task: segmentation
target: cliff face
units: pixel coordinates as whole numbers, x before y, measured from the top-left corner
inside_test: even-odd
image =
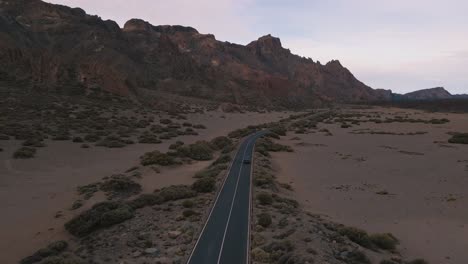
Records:
[[[103,21],[99,17],[87,15],[83,10],[45,3],[38,0],[0,0],[0,77],[26,80],[39,89],[53,89],[71,93],[82,93],[89,89],[100,89],[126,96],[137,96],[140,88],[159,90],[172,93],[242,104],[253,104],[267,106],[299,107],[317,105],[332,101],[344,102],[350,101],[391,100],[391,91],[374,90],[362,83],[336,60],[323,65],[295,55],[282,47],[280,39],[267,35],[245,46],[217,41],[214,36],[201,34],[191,27],[173,26],[154,26],[142,20],[134,19],[128,21],[122,30],[114,21]]]

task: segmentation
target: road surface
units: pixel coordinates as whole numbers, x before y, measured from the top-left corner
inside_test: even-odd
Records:
[[[249,262],[249,254],[250,246],[249,242],[251,201],[251,163],[244,163],[244,160],[252,160],[254,144],[256,139],[268,132],[261,131],[247,137],[242,143],[232,163],[224,183],[201,233],[188,260],[188,264],[241,264]]]

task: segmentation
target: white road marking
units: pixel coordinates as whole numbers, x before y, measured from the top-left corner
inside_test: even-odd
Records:
[[[229,176],[232,166],[236,160],[236,158],[239,152],[240,148],[239,148],[234,156],[234,160],[231,163],[228,169],[222,185],[219,191],[208,216],[207,220],[206,220],[204,225],[196,242],[188,259],[187,263],[190,263],[191,259],[192,258],[194,253],[208,223],[215,208],[221,193],[222,193],[223,190],[228,177],[230,177]],[[245,155],[245,150],[244,153],[243,155]]]
[[[238,184],[240,179],[240,177],[242,170],[243,166],[243,162],[245,155],[246,151],[247,152],[249,144],[251,143],[252,139],[250,139],[249,142],[247,142],[246,148],[242,156],[242,161],[238,175],[235,189],[234,194],[234,196],[232,200],[227,222],[226,225],[223,236],[221,247],[218,257],[218,259],[217,263],[219,264],[220,262],[226,235],[227,231],[229,225],[233,207],[237,193]],[[255,137],[256,136],[252,137],[255,138]]]

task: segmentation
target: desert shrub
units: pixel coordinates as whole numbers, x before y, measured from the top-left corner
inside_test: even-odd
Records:
[[[416,260],[409,261],[408,264],[429,264],[429,262],[423,259],[414,259]]]
[[[347,237],[352,241],[362,246],[367,248],[371,248],[372,246],[372,242],[369,236],[366,231],[357,228],[351,227],[344,227],[340,229],[339,228],[339,233],[342,235]]]
[[[193,190],[194,190],[201,193],[206,193],[214,191],[216,182],[214,178],[208,177],[203,177],[205,178],[201,178],[195,181],[192,186]]]
[[[270,214],[266,213],[262,213],[258,215],[258,219],[257,223],[261,226],[267,228],[265,227],[269,227],[272,223],[272,219]]]
[[[348,264],[370,264],[372,263],[368,257],[362,252],[357,250],[355,250],[347,254],[346,259],[347,257],[346,262]]]
[[[63,141],[70,140],[71,138],[69,134],[57,134],[59,135],[55,135],[53,138],[52,136],[52,140],[59,141]]]
[[[85,264],[88,263],[84,261],[80,258],[76,256],[69,253],[64,253],[59,256],[50,256],[45,258],[40,262],[37,264]]]
[[[299,203],[295,200],[288,198],[280,196],[276,194],[273,194],[272,197],[277,203],[281,203],[290,206],[288,207],[297,208],[299,205]]]
[[[280,152],[284,151],[288,152],[292,152],[293,150],[290,146],[274,143],[271,139],[267,138],[263,138],[259,140],[258,140],[255,147],[255,150],[265,156],[269,156],[268,152]]]
[[[121,148],[126,146],[127,142],[126,142],[120,138],[115,136],[109,136],[107,137],[96,144],[96,146],[100,146],[110,148]]]
[[[241,138],[246,136],[256,131],[255,128],[244,128],[242,129],[238,129],[233,131],[228,134],[228,137],[233,138]]]
[[[162,142],[163,141],[159,140],[157,136],[153,134],[145,133],[138,137],[138,141],[139,143],[148,144],[158,144]]]
[[[93,194],[99,190],[99,183],[93,183],[86,185],[82,186],[78,186],[77,189],[78,194],[86,196],[85,197],[85,199],[89,199]]]
[[[134,215],[133,208],[132,208],[128,206],[121,206],[117,208],[106,212],[102,214],[100,222],[100,225],[104,227],[112,226],[112,225],[120,223],[124,221],[133,217]]]
[[[67,222],[65,225],[66,230],[75,236],[80,237],[84,236],[98,229],[103,228],[117,224],[134,217],[134,213],[133,208],[126,204],[115,202],[103,202],[95,205],[90,209],[84,212]]]
[[[174,150],[184,145],[184,142],[180,141],[176,141],[176,142],[170,145],[169,148],[169,149]]]
[[[97,134],[87,134],[86,136],[85,134],[84,140],[86,140],[88,142],[96,142],[100,140],[101,138],[102,137]]]
[[[83,138],[79,137],[74,137],[72,140],[72,142],[76,143],[80,143],[84,142]]]
[[[378,264],[399,264],[391,260],[383,260]]]
[[[53,256],[59,255],[61,253],[68,247],[68,243],[65,241],[57,241],[48,245],[48,246],[37,251],[32,255],[25,258],[20,261],[20,264],[31,264],[36,263],[48,257]]]
[[[182,206],[186,208],[191,208],[196,204],[191,200],[185,200],[184,202],[183,200]]]
[[[379,248],[385,250],[394,250],[399,242],[397,238],[395,238],[392,234],[388,233],[384,233],[382,234],[374,234],[370,235],[370,238],[371,242]]]
[[[186,185],[172,185],[174,186],[165,187],[160,190],[157,194],[161,196],[163,202],[172,201],[183,199],[191,198],[196,196],[196,191],[195,191],[190,187]]]
[[[179,156],[188,157],[194,160],[211,160],[213,157],[213,151],[211,148],[209,143],[205,141],[198,141],[197,143],[191,144],[187,146],[181,147],[177,149],[177,152]]]
[[[71,210],[75,210],[81,207],[82,207],[83,203],[83,201],[81,200],[78,200],[74,201],[71,207]]]
[[[129,178],[122,175],[114,175],[109,179],[105,180],[104,182],[100,184],[100,189],[105,192],[114,195],[130,195],[139,193],[141,190],[141,185],[137,183]]]
[[[140,157],[140,163],[145,166],[150,165],[156,165],[167,166],[177,164],[177,163],[174,157],[167,154],[162,153],[158,151],[151,151],[153,152],[148,152],[144,154],[144,155]]]
[[[199,129],[206,129],[206,126],[202,124],[197,124],[192,126],[194,127],[192,128]]]
[[[231,146],[233,142],[232,141],[230,138],[224,136],[220,136],[211,140],[210,143],[211,147],[216,150],[222,150],[223,148]]]
[[[42,138],[32,138],[25,140],[22,144],[23,146],[28,147],[44,147],[45,145],[42,140]]]
[[[21,147],[21,148],[15,151],[13,155],[13,158],[18,159],[25,159],[32,158],[34,157],[36,153],[36,149],[35,148],[27,147]]]
[[[460,144],[468,144],[468,133],[457,133],[453,135],[452,136],[448,141],[449,143]]]
[[[269,130],[274,133],[280,136],[286,136],[286,132],[287,132],[286,128],[282,126],[274,126],[276,127],[271,127]]]
[[[231,156],[229,155],[224,154],[224,155],[219,156],[213,163],[213,165],[229,163],[231,160]]]
[[[184,122],[182,125],[185,127],[192,127],[193,125],[192,124],[188,122]]]
[[[266,186],[270,186],[274,183],[274,179],[272,175],[264,174],[263,175],[259,175],[254,178],[254,185],[258,187]]]
[[[432,119],[428,121],[429,123],[434,124],[442,124],[450,122],[450,120],[445,118],[441,118],[443,119]]]
[[[194,176],[194,178],[200,178],[211,177],[213,178],[219,175],[220,172],[226,169],[227,169],[227,165],[220,164],[216,164],[218,165],[211,166],[201,171],[197,172]]]
[[[161,119],[160,122],[162,124],[168,124],[172,123],[172,120],[168,119]]]
[[[291,241],[287,240],[284,240],[280,241],[274,241],[264,247],[264,250],[268,252],[273,252],[277,251],[290,252],[294,250],[294,246]]]
[[[128,202],[127,204],[133,208],[136,209],[142,208],[147,206],[151,206],[162,203],[163,202],[163,198],[160,195],[156,194],[141,194],[141,195],[134,199]]]
[[[196,212],[190,209],[185,210],[183,212],[183,216],[186,218],[190,217],[197,214]]]
[[[82,143],[81,148],[89,148],[91,147],[87,144],[83,144]]]
[[[4,149],[0,147],[0,152],[4,151],[2,150]]]
[[[262,192],[258,194],[257,195],[256,197],[258,201],[261,205],[271,205],[273,203],[273,199],[271,195],[270,194],[265,192]]]
[[[9,140],[10,138],[8,135],[0,134],[0,140]]]

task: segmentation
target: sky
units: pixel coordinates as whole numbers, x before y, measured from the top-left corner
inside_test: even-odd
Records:
[[[395,92],[404,93],[420,89],[442,86],[453,93],[468,93],[468,1],[463,0],[285,0],[116,0],[46,0],[49,2],[82,8],[88,13],[116,21],[121,27],[128,19],[135,18],[144,19],[154,25],[182,25],[195,27],[200,33],[215,35],[216,39],[241,44],[247,44],[263,35],[270,34],[281,39],[283,47],[290,49],[292,53],[311,58],[323,64],[333,59],[337,59],[354,74],[357,78],[373,88],[391,89]]]

